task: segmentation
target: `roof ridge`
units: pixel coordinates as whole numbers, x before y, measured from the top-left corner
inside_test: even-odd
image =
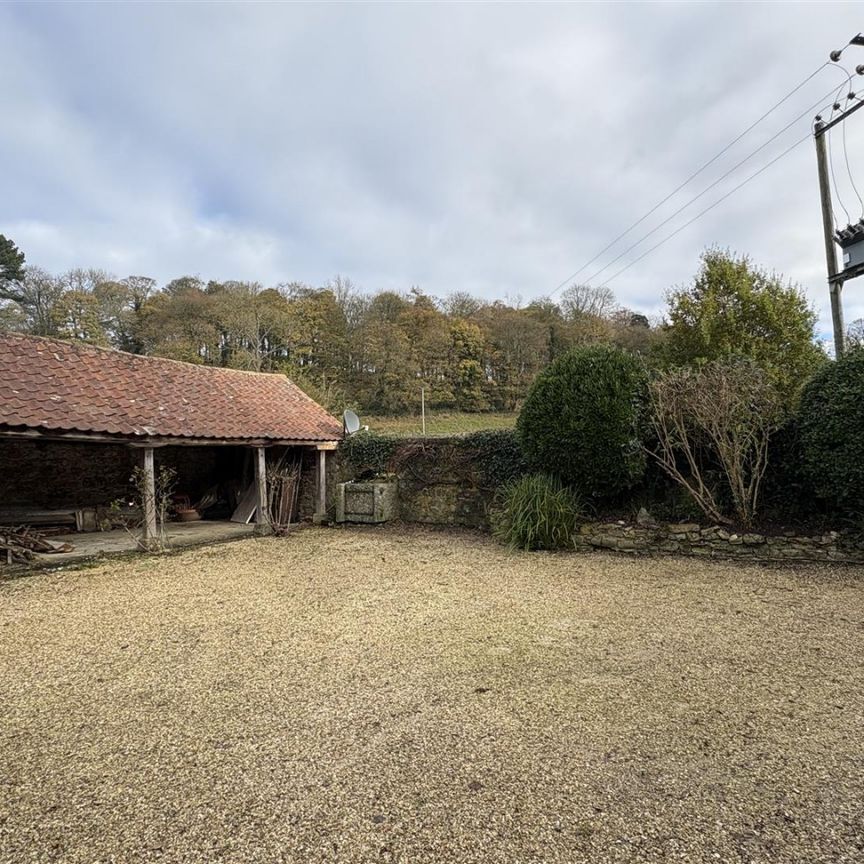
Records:
[[[137,361],[176,364],[187,367],[225,373],[237,373],[247,375],[280,375],[288,379],[290,383],[306,396],[311,399],[285,372],[271,372],[237,369],[228,367],[194,363],[177,359],[146,354],[137,354],[112,347],[97,345],[76,339],[67,339],[10,331],[0,333],[0,341],[10,337],[30,341],[35,341],[55,344],[59,346],[71,346],[78,350],[99,352],[131,358]]]

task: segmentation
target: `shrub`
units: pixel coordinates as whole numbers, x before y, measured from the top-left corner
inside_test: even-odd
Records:
[[[391,461],[400,442],[399,438],[366,431],[362,431],[345,437],[339,446],[339,454],[350,466],[356,479],[364,479],[385,473],[389,470]]]
[[[646,377],[641,361],[617,348],[602,345],[576,349],[555,360],[536,379],[527,397],[517,422],[521,444],[530,464],[535,470],[556,473],[567,485],[573,485],[585,494],[597,497],[609,497],[635,484],[644,472],[646,459],[640,442],[646,395]]]
[[[822,367],[806,386],[802,394],[799,415],[799,428],[805,473],[812,483],[817,495],[845,511],[859,511],[864,505],[864,349],[855,349],[837,361]]]
[[[491,523],[494,536],[511,547],[527,550],[551,550],[570,547],[574,529],[582,514],[581,503],[578,496],[571,488],[564,486],[558,478],[545,474],[532,474],[511,482],[499,490],[491,516]]]
[[[485,489],[496,489],[528,473],[528,466],[515,428],[480,431],[466,435],[460,439],[460,449],[470,456],[478,472],[480,482]]]
[[[703,512],[712,520],[727,523],[731,521],[724,511],[723,498],[729,498],[738,521],[749,526],[754,518],[767,465],[770,437],[779,428],[783,417],[781,396],[764,371],[748,360],[713,361],[700,369],[681,368],[664,373],[650,383],[651,418],[656,444],[652,454],[669,476],[687,490]]]
[[[824,507],[816,506],[819,502],[809,477],[805,470],[800,430],[797,417],[790,417],[772,437],[769,445],[768,466],[764,481],[763,506],[771,521],[801,521],[812,523],[815,517],[823,516]]]
[[[664,328],[664,340],[658,347],[661,362],[669,366],[698,366],[732,356],[747,357],[760,367],[780,393],[787,408],[795,405],[802,385],[825,361],[825,354],[815,342],[816,316],[800,286],[786,283],[782,277],[755,266],[749,258],[715,248],[704,251],[700,270],[691,285],[674,290],[669,295],[668,326]]]

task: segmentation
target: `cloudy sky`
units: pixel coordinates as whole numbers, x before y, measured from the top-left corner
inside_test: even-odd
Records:
[[[436,296],[463,289],[484,297],[531,300],[552,290],[827,59],[864,26],[860,3],[511,5],[471,4],[64,4],[0,4],[0,166],[0,232],[14,239],[32,262],[55,272],[82,265],[165,280],[181,275],[321,284],[338,273],[368,289],[421,287]],[[659,311],[667,288],[690,279],[707,244],[731,247],[801,283],[828,322],[814,144],[806,142],[652,254],[609,282],[621,302],[646,312]],[[837,69],[826,68],[663,208],[579,276],[590,276],[804,111],[806,115],[723,182],[593,280],[602,282],[808,133],[811,106],[844,81]],[[853,173],[864,193],[864,112],[848,121],[847,146]],[[839,133],[833,140],[837,181],[853,220],[863,209],[849,185]],[[864,314],[864,279],[847,287],[847,319]],[[864,62],[864,48],[850,47],[842,58],[847,67]]]

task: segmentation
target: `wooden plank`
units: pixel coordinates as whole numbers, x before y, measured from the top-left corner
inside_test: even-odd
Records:
[[[0,524],[76,524],[78,511],[71,509],[66,510],[62,509],[53,510],[31,509],[22,506],[21,508],[6,508],[0,509]]]
[[[92,433],[66,432],[60,430],[44,430],[32,429],[24,430],[0,429],[0,438],[52,441],[73,441],[99,443],[121,444],[136,448],[149,448],[171,446],[235,446],[305,446],[326,449],[337,449],[339,441],[322,441],[305,439],[224,439],[139,436],[141,437]]]
[[[257,508],[258,491],[255,483],[251,483],[243,492],[237,506],[230,519],[231,522],[246,524],[250,523]]]

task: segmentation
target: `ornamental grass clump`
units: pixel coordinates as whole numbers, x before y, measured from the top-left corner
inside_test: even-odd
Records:
[[[491,517],[493,536],[511,547],[526,550],[552,550],[570,547],[576,525],[582,516],[581,500],[575,491],[553,476],[546,474],[531,474],[509,483],[499,490]]]

